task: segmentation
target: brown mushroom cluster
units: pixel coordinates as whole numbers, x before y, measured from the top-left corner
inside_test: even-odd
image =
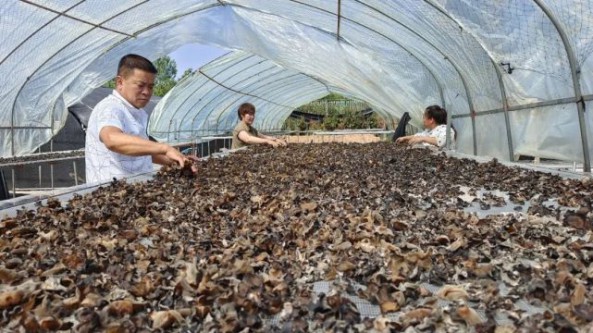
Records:
[[[161,172],[150,181],[138,183],[120,181],[64,203],[54,200],[0,221],[0,327],[7,331],[142,332],[154,331],[203,332],[573,332],[591,330],[593,318],[593,237],[590,214],[593,186],[589,180],[568,180],[553,175],[504,166],[495,160],[481,164],[472,160],[452,158],[422,149],[407,149],[388,143],[358,144],[300,144],[276,149],[261,147],[199,162],[197,176],[190,176],[186,170],[170,169]],[[502,206],[511,206],[508,213],[483,214]]]

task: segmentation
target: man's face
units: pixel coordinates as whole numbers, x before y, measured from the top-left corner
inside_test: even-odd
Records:
[[[116,88],[120,95],[136,108],[142,108],[148,104],[153,92],[155,78],[155,74],[138,69],[134,69],[127,77],[117,76],[116,81]]]
[[[251,125],[253,124],[255,118],[255,114],[253,113],[245,113],[243,116],[243,120],[246,124]]]

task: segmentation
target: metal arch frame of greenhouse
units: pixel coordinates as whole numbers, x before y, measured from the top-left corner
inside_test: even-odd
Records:
[[[590,158],[588,141],[584,115],[584,107],[583,105],[585,101],[593,100],[593,95],[583,96],[580,84],[580,75],[581,71],[578,68],[576,57],[573,49],[564,30],[549,8],[540,0],[532,0],[551,22],[557,31],[567,54],[567,58],[570,66],[571,76],[573,83],[575,98],[560,99],[536,103],[526,104],[514,107],[509,107],[501,71],[494,60],[490,57],[496,70],[501,90],[503,101],[502,112],[504,112],[509,140],[509,149],[511,160],[514,160],[512,142],[512,136],[510,129],[509,111],[515,111],[529,109],[536,107],[559,105],[575,102],[577,106],[579,124],[583,151],[584,163],[584,172],[591,172]],[[424,0],[444,15],[461,27],[463,31],[466,31],[459,22],[446,11],[431,0]],[[500,109],[494,109],[480,112],[475,115],[459,115],[456,117],[469,116],[474,117],[479,115],[494,114],[500,112]],[[482,47],[486,50],[476,37],[468,32]]]
[[[12,153],[14,154],[14,120],[14,112],[17,100],[26,84],[29,78],[33,77],[39,70],[61,52],[85,35],[97,28],[114,32],[114,30],[102,26],[115,18],[147,2],[148,1],[144,1],[115,14],[98,24],[94,24],[83,20],[77,19],[79,21],[91,25],[92,28],[81,34],[46,59],[42,64],[37,67],[25,82],[21,85],[13,103],[12,112]],[[117,33],[127,37],[116,43],[98,56],[97,58],[123,43],[131,38],[135,38],[139,35],[146,31],[176,19],[193,14],[200,11],[206,10],[220,6],[231,6],[262,12],[254,8],[233,4],[224,3],[223,1],[218,0],[218,5],[210,5],[157,22],[137,31],[132,34],[128,34],[115,31]],[[445,101],[443,95],[443,84],[436,76],[427,64],[422,61],[412,52],[400,43],[381,33],[362,24],[362,23],[342,17],[340,17],[360,26],[379,35],[397,45],[415,58],[431,75],[437,84],[443,105],[445,105]],[[74,8],[83,2],[84,0],[72,6],[62,12],[58,12],[58,15],[44,25],[44,26],[61,16],[67,15],[65,13]],[[465,80],[457,68],[455,68],[460,78],[463,82],[468,100],[471,99]],[[336,14],[331,12],[293,0],[289,1],[308,6],[335,16]],[[330,32],[299,22],[300,23],[323,32],[333,34]],[[31,34],[29,38],[43,28],[43,26]],[[53,121],[51,126],[47,126],[43,128],[51,128],[53,134]],[[342,41],[339,36],[339,34],[335,34],[338,40]],[[44,7],[44,9],[54,12],[56,11]],[[55,103],[52,112],[52,120],[55,107]],[[31,3],[25,0],[20,0],[26,3]],[[475,141],[474,143],[474,154],[475,152]],[[36,3],[31,5],[39,6]],[[34,127],[24,127],[28,129]]]
[[[572,103],[576,103],[577,107],[584,161],[584,171],[591,172],[588,139],[584,116],[584,105],[585,101],[593,100],[593,95],[583,95],[580,83],[580,70],[576,57],[565,30],[549,8],[540,0],[532,0],[552,23],[561,39],[569,62],[574,92],[574,97],[544,101],[545,102],[525,104],[514,107],[509,107],[501,71],[490,55],[485,51],[492,63],[499,83],[502,99],[502,109],[495,109],[483,111],[476,113],[473,105],[471,93],[467,88],[467,84],[463,81],[470,108],[470,115],[457,115],[452,118],[458,118],[468,116],[472,117],[472,125],[474,144],[474,154],[477,154],[474,117],[476,116],[504,112],[509,146],[509,154],[513,155],[512,135],[510,131],[510,122],[508,118],[508,111],[523,110],[539,106],[558,105]],[[13,102],[11,113],[12,154],[15,154],[14,131],[21,128],[50,129],[54,131],[54,123],[49,126],[14,126],[16,104],[24,88],[33,76],[56,56],[75,42],[95,29],[102,29],[119,34],[125,37],[113,45],[106,51],[100,54],[97,58],[104,54],[115,46],[123,43],[131,38],[135,38],[143,32],[175,19],[220,6],[238,6],[253,10],[257,9],[226,3],[222,0],[218,0],[216,4],[211,4],[189,12],[173,16],[150,25],[133,33],[129,34],[102,26],[117,17],[133,9],[146,3],[147,1],[140,2],[104,20],[98,25],[67,14],[71,10],[85,1],[80,1],[61,12],[46,7],[42,5],[25,0],[20,1],[58,14],[33,32],[5,56],[2,63],[8,58],[28,40],[46,26],[60,17],[67,17],[91,26],[91,28],[82,33],[45,60],[42,64],[38,66],[20,86]],[[340,27],[342,19],[349,20],[341,14],[341,1],[337,0],[337,13],[326,11],[337,17],[337,39],[340,40]],[[458,21],[451,16],[448,12],[430,0],[423,1],[459,25]],[[443,87],[427,64],[423,62],[411,52],[398,43],[400,47],[412,55],[431,73],[441,92]],[[454,66],[461,80],[466,81],[457,67],[448,57],[445,58]],[[51,112],[52,120],[56,104],[54,103]],[[351,20],[354,23],[364,27],[361,23]],[[295,0],[289,0],[294,3],[301,3]],[[319,11],[323,9],[311,6]],[[484,47],[478,40],[478,44]]]
[[[442,81],[438,79],[434,72],[431,68],[409,49],[402,44],[383,34],[359,22],[341,16],[341,17],[382,37],[401,48],[413,57],[430,74],[437,85],[439,89],[439,93],[442,104],[446,104],[443,93],[443,85]],[[299,24],[310,27],[322,32],[336,37],[340,42],[344,42],[338,35],[301,22]],[[467,85],[464,78],[459,71],[458,67],[453,66],[460,78],[464,86],[468,99],[472,99],[468,92]],[[290,1],[304,5],[326,13],[332,15],[336,15],[334,12],[326,11],[320,8],[306,4],[299,3],[298,1],[290,0]],[[227,4],[225,5],[241,8],[252,11],[263,12],[257,9],[234,4]],[[277,15],[265,12],[266,14],[278,16]],[[204,121],[209,117],[207,116]],[[324,82],[323,84],[327,86]]]
[[[193,11],[172,17],[144,28],[132,34],[128,34],[105,27],[103,25],[133,9],[138,7],[148,2],[147,0],[134,4],[128,8],[115,14],[98,24],[94,24],[90,22],[65,14],[87,0],[82,0],[61,12],[56,11],[44,6],[25,0],[20,1],[39,8],[58,14],[57,16],[47,22],[28,36],[25,40],[12,50],[2,61],[3,62],[18,49],[29,39],[40,31],[46,26],[60,17],[68,17],[82,23],[90,25],[92,27],[78,36],[55,52],[50,56],[33,71],[19,88],[14,100],[11,113],[12,124],[11,129],[11,136],[12,154],[15,155],[14,138],[14,126],[15,110],[16,104],[24,88],[31,78],[42,68],[59,54],[79,39],[96,29],[101,29],[122,35],[126,37],[118,42],[113,44],[109,49],[99,55],[97,58],[104,54],[118,45],[132,38],[136,38],[141,33],[157,26],[178,18],[193,14],[200,11],[217,7],[221,4],[206,6]],[[55,134],[53,120],[51,126],[47,126],[43,128],[52,130],[52,134]],[[51,119],[53,119],[53,113],[56,107],[54,103],[51,113]],[[42,128],[40,127],[25,127],[28,128]]]
[[[224,3],[223,1],[219,0],[217,5],[210,5],[160,21],[138,30],[132,34],[128,34],[117,32],[127,37],[114,44],[96,58],[103,55],[131,38],[136,38],[141,34],[146,31],[179,18],[193,14],[197,12],[214,8],[220,6],[229,6],[243,8],[249,10],[263,12],[254,8],[233,4]],[[148,1],[144,1],[116,14],[105,20],[99,24],[95,24],[81,20],[77,20],[92,26],[92,28],[81,34],[61,48],[35,69],[29,78],[33,77],[42,67],[50,61],[62,51],[68,47],[77,40],[97,28],[104,29],[109,31],[113,30],[102,26],[107,22],[147,2]],[[422,66],[426,68],[438,85],[441,95],[441,99],[444,105],[444,99],[442,95],[443,86],[431,69],[408,49],[386,36],[355,21],[350,21],[380,35],[396,44],[413,56]],[[14,125],[14,112],[16,103],[23,89],[28,81],[27,79],[20,87],[12,107],[12,125]],[[54,20],[61,16],[84,1],[82,1],[67,9],[63,12],[54,18]],[[11,126],[12,132],[12,152],[14,156],[14,129],[17,127]],[[331,33],[309,25],[311,27],[326,33]],[[47,126],[43,128],[51,128],[53,134],[53,122],[51,127]],[[52,115],[55,108],[55,104],[52,110]],[[466,91],[466,96],[470,95]],[[20,0],[27,3],[26,0]],[[333,15],[335,13],[327,12]],[[32,127],[24,127],[27,128],[34,128]],[[338,39],[340,37],[336,35]],[[35,31],[32,35],[36,33]]]

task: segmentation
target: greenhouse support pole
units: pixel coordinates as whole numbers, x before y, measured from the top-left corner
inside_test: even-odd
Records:
[[[580,83],[580,69],[574,51],[564,30],[561,26],[559,22],[548,7],[544,4],[542,0],[534,0],[534,1],[550,20],[556,29],[564,45],[567,55],[570,67],[576,101],[578,114],[584,161],[584,172],[591,173],[591,168],[587,132],[584,114],[584,103]]]
[[[444,60],[450,64],[451,64],[459,76],[464,88],[466,94],[469,107],[470,113],[475,115],[475,108],[471,94],[466,81],[459,66],[453,61],[442,51],[435,45],[423,36],[419,34],[411,28],[392,17],[363,2],[359,0],[356,0],[356,2],[378,13],[395,22],[417,36],[432,47],[443,56]],[[477,156],[477,143],[475,123],[475,117],[472,117],[473,154]],[[416,57],[424,66],[428,68],[428,66],[421,61]],[[388,38],[391,41],[401,46],[400,44]],[[405,50],[412,54],[409,50],[406,49],[402,46]],[[450,132],[450,129],[447,131]],[[450,133],[447,135],[450,136]]]
[[[509,117],[508,114],[508,103],[506,97],[506,93],[502,76],[500,69],[492,57],[488,53],[483,45],[479,41],[475,36],[469,34],[484,50],[486,54],[492,63],[498,79],[501,92],[502,103],[503,109],[505,113],[505,119],[507,134],[507,140],[509,148],[509,152],[510,160],[513,161],[514,159],[514,150],[512,140],[512,136]],[[463,30],[462,25],[452,16],[442,8],[431,0],[423,0],[432,7],[439,12],[444,15],[457,25]],[[472,128],[473,128],[475,132],[475,123],[473,119],[475,115],[470,109],[470,115],[472,115]]]
[[[446,147],[447,149],[451,149],[451,125],[452,127],[451,118],[451,112],[447,112],[446,129]]]
[[[492,61],[499,83],[500,89],[505,121],[507,136],[507,140],[509,152],[509,160],[514,161],[514,148],[512,137],[509,114],[507,98],[501,71],[493,59]]]
[[[53,191],[54,187],[54,166],[53,162],[50,162],[50,172],[51,188]],[[52,153],[54,152],[53,147],[53,137],[50,141],[50,150]],[[53,120],[52,122],[52,136],[53,134]]]
[[[38,167],[38,175],[39,179],[38,186],[40,189],[42,186],[42,164],[40,163]],[[41,153],[41,147],[38,148],[38,153]]]
[[[13,194],[13,198],[16,198],[16,194],[15,177],[15,171],[14,166],[11,170],[12,189]]]
[[[78,186],[78,177],[76,161],[77,160],[73,160],[73,170],[74,174],[75,186]]]

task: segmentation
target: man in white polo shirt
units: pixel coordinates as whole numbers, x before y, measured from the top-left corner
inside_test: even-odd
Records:
[[[96,105],[91,114],[86,134],[85,157],[87,183],[100,183],[122,178],[135,174],[153,171],[152,163],[164,165],[170,165],[176,163],[183,166],[187,158],[175,148],[167,144],[150,141],[146,132],[148,120],[148,115],[142,108],[148,104],[152,95],[157,69],[149,60],[141,56],[129,53],[120,60],[116,80],[116,88],[112,93]]]

